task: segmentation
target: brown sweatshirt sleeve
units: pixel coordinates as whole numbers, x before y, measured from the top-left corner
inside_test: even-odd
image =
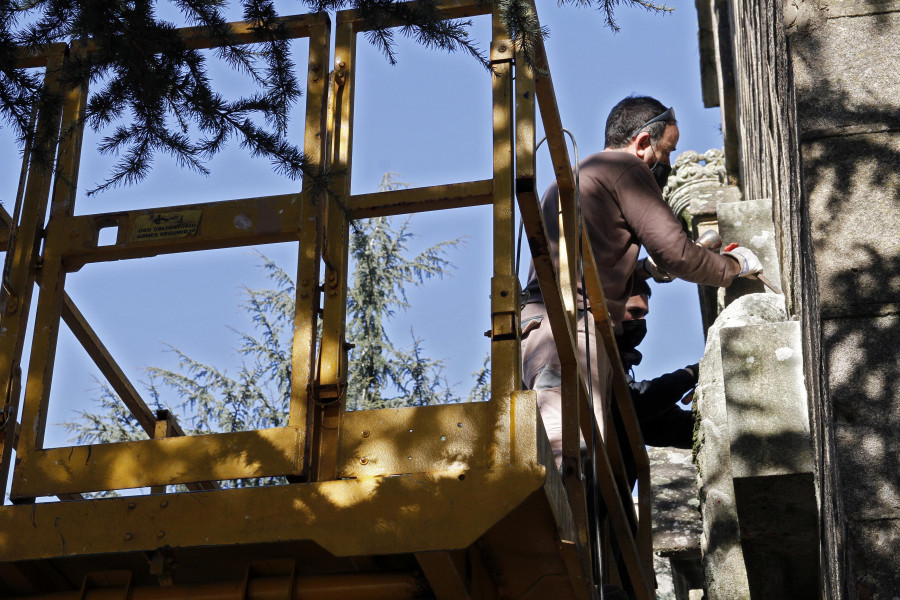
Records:
[[[726,287],[733,281],[732,270],[729,264],[730,259],[717,253],[695,245],[687,236],[668,205],[662,200],[659,189],[648,168],[642,164],[637,164],[624,170],[615,185],[623,217],[634,234],[657,264],[671,275],[695,283]]]

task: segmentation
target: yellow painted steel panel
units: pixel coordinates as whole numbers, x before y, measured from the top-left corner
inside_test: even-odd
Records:
[[[31,451],[20,447],[11,496],[20,498],[102,490],[111,490],[202,481],[211,481],[268,476],[299,474],[303,455],[302,450],[303,432],[300,428],[272,429],[147,440]]]
[[[466,548],[545,483],[547,471],[542,465],[533,464],[498,470],[476,470],[361,479],[163,495],[114,498],[86,501],[0,507],[0,562],[130,551],[149,551],[164,546],[177,547],[264,543],[311,539],[335,556],[362,556]]]
[[[489,467],[489,451],[492,441],[494,425],[490,419],[493,410],[488,403],[466,403],[447,405],[345,412],[342,425],[344,433],[341,442],[340,477],[369,477],[378,475],[485,468]]]

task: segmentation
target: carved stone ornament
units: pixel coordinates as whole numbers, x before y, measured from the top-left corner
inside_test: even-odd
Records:
[[[669,177],[663,191],[663,197],[672,208],[673,212],[680,219],[684,218],[682,214],[689,206],[692,200],[696,195],[709,191],[709,189],[726,185],[727,178],[724,160],[724,151],[720,149],[711,149],[703,154],[692,151],[685,151],[679,155],[673,166],[673,172]]]

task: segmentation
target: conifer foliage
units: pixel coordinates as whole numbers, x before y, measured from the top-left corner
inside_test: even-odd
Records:
[[[41,78],[33,71],[17,68],[17,57],[56,42],[92,48],[90,52],[72,52],[60,75],[64,87],[91,84],[86,116],[87,125],[104,134],[98,150],[120,158],[106,178],[88,193],[139,181],[149,174],[157,154],[172,156],[179,166],[206,174],[206,162],[233,139],[251,154],[269,159],[275,170],[294,180],[303,177],[306,185],[327,186],[328,173],[317,171],[286,135],[289,111],[303,92],[274,0],[0,0],[0,120],[12,127],[22,147],[40,149],[50,131],[34,132],[32,117],[36,106],[48,109],[58,105],[58,96],[42,88]],[[396,0],[296,0],[279,6],[296,5],[295,13],[356,9],[372,28],[365,35],[394,64],[396,35],[406,36],[427,47],[467,53],[488,67],[487,57],[469,35],[469,20],[442,20],[438,0],[423,0],[413,3]],[[497,0],[499,15],[528,63],[533,63],[533,49],[536,39],[544,35],[528,0]],[[210,80],[209,60],[222,61],[247,78],[249,93],[239,98],[226,98]],[[669,10],[646,0],[560,0],[560,4],[598,8],[611,28],[616,28],[612,9],[621,4],[656,10]],[[219,47],[211,53],[187,47],[175,29],[186,25],[203,27]],[[257,43],[239,45],[227,22],[239,6],[240,18],[253,24]],[[159,15],[179,15],[177,24]],[[36,159],[50,160],[38,151]]]

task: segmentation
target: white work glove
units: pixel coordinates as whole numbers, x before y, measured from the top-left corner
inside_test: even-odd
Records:
[[[667,283],[673,281],[675,278],[657,265],[650,256],[639,261],[639,266],[645,270],[653,279],[656,283]]]
[[[735,278],[748,278],[755,279],[757,274],[763,272],[763,267],[758,257],[750,250],[744,247],[739,246],[731,250],[722,254],[732,257],[738,261],[741,270]]]

